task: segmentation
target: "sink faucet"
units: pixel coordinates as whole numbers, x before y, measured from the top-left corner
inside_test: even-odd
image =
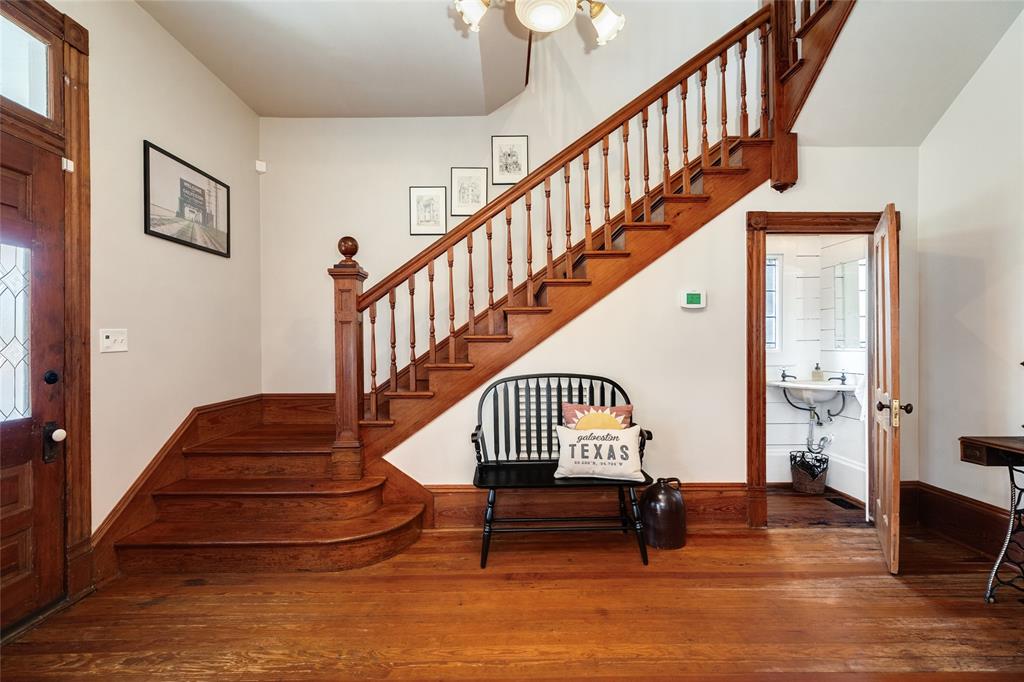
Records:
[[[784,383],[788,378],[791,379],[797,379],[796,375],[788,374],[785,368],[783,368],[782,371],[781,375],[781,379]]]
[[[846,385],[847,381],[847,376],[845,370],[842,370],[841,375],[837,376],[829,377],[828,381],[836,380],[840,381],[841,385]]]

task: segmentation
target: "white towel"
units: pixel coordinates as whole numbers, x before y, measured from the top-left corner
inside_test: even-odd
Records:
[[[868,391],[867,382],[863,380],[859,380],[855,385],[854,391],[854,395],[860,405],[860,413],[859,417],[860,421],[866,421],[868,414]]]

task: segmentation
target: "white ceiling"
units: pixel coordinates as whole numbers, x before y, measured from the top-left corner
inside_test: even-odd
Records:
[[[479,34],[469,32],[448,0],[211,0],[196,2],[167,0],[139,0],[139,4],[259,115],[271,117],[337,117],[481,115],[492,111],[524,89],[526,35],[507,12],[489,11]]]
[[[856,5],[795,126],[802,144],[822,146],[918,146],[1024,7],[1022,0],[920,1],[892,0],[860,0]]]

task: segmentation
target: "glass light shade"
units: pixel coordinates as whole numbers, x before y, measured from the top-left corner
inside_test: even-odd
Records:
[[[515,0],[515,13],[520,22],[532,31],[543,33],[555,31],[564,27],[573,19],[577,6],[577,0]]]
[[[594,1],[590,3],[590,9],[591,19],[597,34],[597,45],[602,46],[616,37],[623,27],[625,23],[625,16],[617,14],[603,2]]]
[[[454,6],[464,21],[472,32],[479,32],[480,28],[480,22],[489,7],[489,0],[455,0]]]

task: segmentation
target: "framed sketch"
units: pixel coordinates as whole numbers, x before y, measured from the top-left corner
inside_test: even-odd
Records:
[[[228,185],[147,140],[144,144],[144,233],[225,257],[230,257],[230,189]]]
[[[523,179],[529,174],[528,155],[528,136],[520,135],[518,136],[492,136],[492,180],[494,185],[512,185]]]
[[[446,231],[447,218],[446,213],[446,199],[447,187],[409,187],[410,235],[443,235]]]
[[[465,167],[451,167],[451,185],[452,199],[451,216],[471,216],[487,204],[487,168]]]

